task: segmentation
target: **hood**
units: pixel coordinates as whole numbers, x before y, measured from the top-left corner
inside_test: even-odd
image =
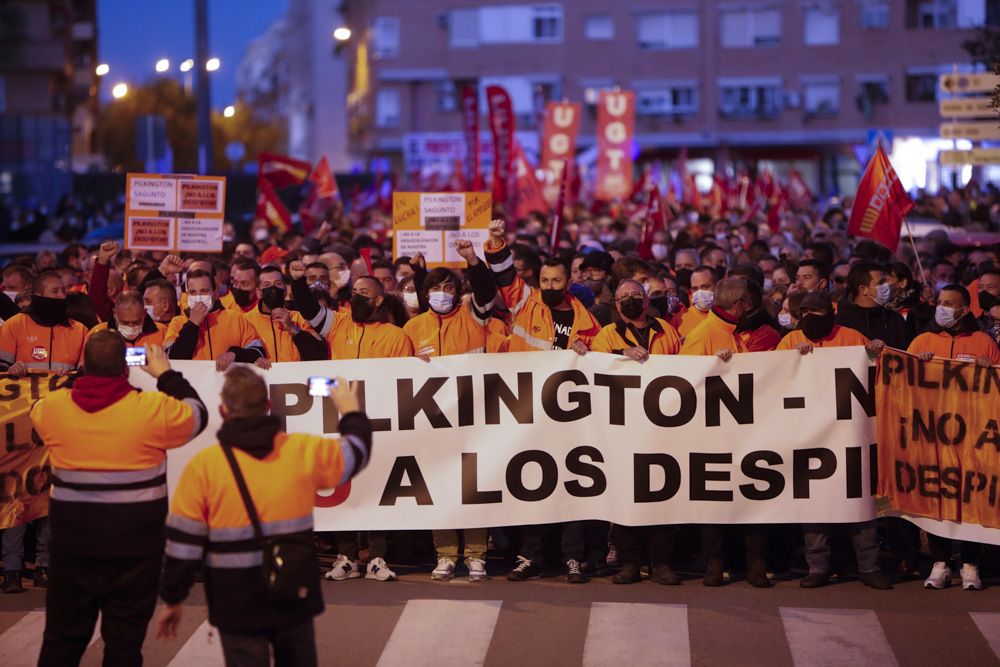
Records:
[[[262,459],[269,455],[273,449],[274,438],[281,430],[281,421],[277,416],[266,415],[260,416],[230,419],[224,422],[217,435],[220,444],[243,450],[257,459]]]
[[[75,404],[88,413],[94,413],[104,409],[117,402],[133,391],[139,391],[130,385],[126,376],[107,377],[83,375],[77,378],[72,386],[71,397]]]

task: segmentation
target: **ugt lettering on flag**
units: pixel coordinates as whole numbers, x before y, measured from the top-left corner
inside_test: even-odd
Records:
[[[849,235],[866,237],[875,240],[895,252],[899,242],[901,226],[906,215],[913,207],[913,203],[905,191],[881,145],[879,145],[875,154],[869,163],[858,187],[851,214],[848,230]]]

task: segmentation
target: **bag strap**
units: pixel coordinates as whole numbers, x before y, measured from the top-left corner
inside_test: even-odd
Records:
[[[258,542],[263,542],[263,532],[257,511],[249,491],[244,477],[233,452],[232,447],[225,445],[220,445],[222,448],[231,469],[248,515],[253,525],[255,536]]]

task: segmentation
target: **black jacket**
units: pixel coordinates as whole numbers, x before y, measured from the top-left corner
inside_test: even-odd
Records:
[[[866,308],[858,306],[846,299],[840,302],[836,319],[837,324],[855,329],[871,340],[882,340],[887,346],[905,351],[912,339],[912,333],[905,320],[900,314],[880,306]]]

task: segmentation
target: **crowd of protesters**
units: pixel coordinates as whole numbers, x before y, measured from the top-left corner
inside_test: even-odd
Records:
[[[391,215],[376,208],[346,213],[338,206],[315,229],[277,232],[259,219],[241,236],[227,223],[222,254],[182,256],[124,250],[114,240],[90,247],[70,242],[61,252],[15,257],[4,266],[0,302],[0,369],[13,377],[40,369],[74,377],[82,366],[85,341],[101,331],[117,332],[128,346],[163,346],[169,358],[212,361],[219,372],[241,363],[264,368],[287,361],[563,350],[620,354],[641,363],[651,355],[715,355],[726,360],[739,353],[786,349],[807,355],[816,347],[861,345],[874,355],[885,345],[925,357],[947,357],[984,365],[1000,365],[1000,245],[958,247],[941,230],[893,251],[870,240],[848,238],[846,201],[784,212],[777,221],[755,211],[676,208],[668,225],[644,238],[644,220],[621,207],[573,208],[552,248],[549,216],[541,213],[507,222],[499,208],[483,249],[461,240],[455,247],[468,266],[461,271],[427,267],[423,257],[391,256]],[[643,564],[650,564],[650,579],[664,585],[680,584],[676,562],[681,554],[699,553],[704,585],[717,586],[740,570],[754,587],[769,587],[778,561],[802,552],[809,570],[802,587],[823,587],[842,567],[832,551],[841,544],[834,526],[652,526],[637,528],[586,521],[498,530],[487,527],[431,531],[437,562],[430,577],[448,581],[463,562],[471,581],[486,579],[486,552],[506,550],[515,559],[506,577],[517,582],[541,576],[553,534],[567,581],[580,584],[615,567],[614,583],[638,583]],[[963,588],[980,589],[981,546],[922,536],[910,523],[893,520],[847,525],[860,579],[872,588],[887,589],[895,577],[925,576],[927,588],[950,585],[955,549]],[[402,548],[414,542],[382,531],[317,536],[333,558],[328,580],[397,578],[387,560],[393,542]],[[921,197],[916,208],[954,223],[990,231],[1000,218],[997,192]],[[4,592],[22,591],[25,526],[3,531]],[[46,586],[48,525],[37,520],[34,586]],[[883,571],[879,553],[893,553],[892,571]],[[743,540],[741,554],[728,547],[734,537]]]

